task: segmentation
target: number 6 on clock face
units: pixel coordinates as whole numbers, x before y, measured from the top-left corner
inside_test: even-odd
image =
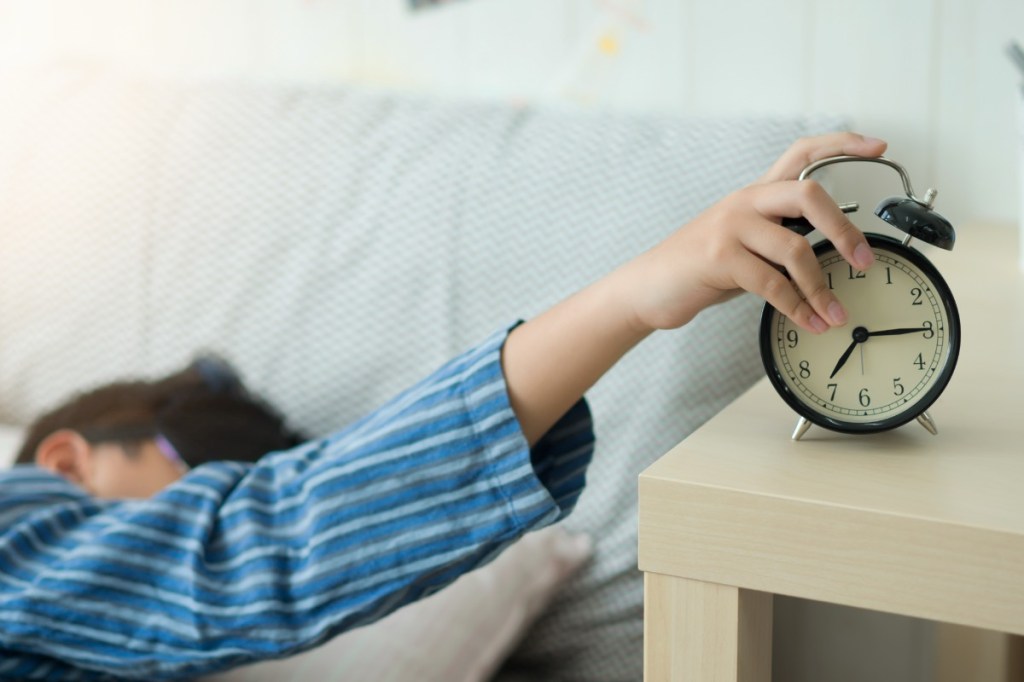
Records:
[[[762,359],[771,382],[786,402],[803,417],[820,426],[841,432],[868,433],[895,428],[919,416],[933,403],[947,385],[955,367],[960,345],[960,322],[952,292],[934,267],[920,252],[882,235],[866,234],[877,260],[868,271],[857,271],[826,241],[814,247],[827,283],[849,313],[848,324],[818,335],[804,331],[768,304],[762,316],[760,338]]]

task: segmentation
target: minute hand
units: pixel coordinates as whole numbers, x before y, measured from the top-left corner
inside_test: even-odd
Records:
[[[868,332],[868,337],[881,336],[903,335],[906,334],[926,332],[932,329],[931,327],[921,327],[917,328],[898,328]]]

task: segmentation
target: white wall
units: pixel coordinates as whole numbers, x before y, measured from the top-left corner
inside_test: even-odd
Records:
[[[499,98],[639,111],[716,115],[823,112],[848,114],[858,129],[891,141],[889,155],[907,166],[919,195],[929,185],[940,189],[937,208],[956,224],[983,218],[1015,223],[1020,203],[1018,104],[1020,80],[1002,51],[1011,37],[1024,41],[1024,0],[469,0],[413,12],[404,0],[0,0],[0,64],[58,57],[103,59],[150,71],[180,75],[231,76],[319,83],[366,82],[459,96]],[[896,192],[899,188],[895,175],[884,180]]]

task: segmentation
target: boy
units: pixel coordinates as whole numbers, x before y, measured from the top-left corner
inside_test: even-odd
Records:
[[[846,133],[797,141],[756,184],[731,194],[659,244],[532,320],[497,333],[362,420],[331,436],[267,454],[252,464],[216,461],[189,469],[175,462],[158,431],[136,431],[127,442],[63,428],[41,435],[31,453],[37,464],[0,475],[0,678],[119,676],[158,679],[195,676],[254,661],[298,652],[435,591],[488,560],[525,532],[557,521],[573,510],[594,443],[584,392],[624,355],[656,329],[680,328],[705,308],[747,289],[762,296],[806,330],[819,333],[846,322],[846,313],[827,287],[807,240],[779,226],[780,217],[806,216],[858,270],[869,268],[873,258],[864,238],[815,181],[793,181],[809,162],[834,154],[880,155],[885,142]]]

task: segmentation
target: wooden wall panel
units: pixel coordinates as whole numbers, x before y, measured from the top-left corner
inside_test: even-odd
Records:
[[[922,195],[929,183],[931,152],[929,135],[931,128],[929,92],[932,51],[932,13],[930,0],[906,0],[896,3],[879,0],[866,0],[855,5],[837,0],[822,0],[813,4],[813,30],[809,36],[810,77],[807,110],[849,114],[855,130],[883,138],[891,142],[887,154],[906,167],[914,183],[915,192]],[[879,200],[903,191],[897,174],[880,166],[861,166],[856,171],[848,168],[835,172],[846,178],[854,178],[857,189],[853,197],[845,196],[841,199],[862,201],[862,214],[869,214]],[[865,227],[869,216],[862,215],[858,223]]]
[[[805,3],[799,0],[782,3],[768,3],[757,0],[745,0],[723,3],[702,1],[689,2],[687,18],[692,38],[690,55],[693,77],[693,111],[705,115],[789,114],[803,110],[806,88],[806,66],[807,36],[813,31]]]
[[[461,57],[467,66],[464,87],[472,96],[516,100],[529,100],[537,97],[546,81],[551,78],[551,65],[563,63],[568,50],[571,33],[570,25],[574,18],[570,4],[562,0],[488,0],[484,2],[466,2],[463,6],[435,10],[439,12],[457,10],[461,15],[459,42],[462,47]]]
[[[1024,44],[1024,3],[1019,0],[980,0],[973,2],[958,0],[937,0],[936,52],[932,66],[934,83],[931,146],[934,151],[934,174],[947,199],[951,218],[1009,221],[1016,215],[1024,181],[1018,160],[1024,151],[1024,116],[1020,115],[1022,108],[1024,77],[1014,71],[1004,52],[1005,45],[1014,38]]]
[[[857,128],[890,139],[892,156],[906,164],[919,191],[930,185],[940,189],[938,208],[959,224],[978,220],[1016,222],[1021,204],[1021,79],[1002,52],[1011,37],[1024,42],[1024,3],[1020,0],[868,0],[852,3],[835,0],[784,0],[780,2],[696,0],[468,0],[412,12],[405,0],[69,0],[0,0],[0,65],[57,58],[109,61],[142,70],[186,76],[240,77],[318,83],[362,82],[452,95],[624,110],[712,115],[840,113],[851,117]],[[890,178],[878,178],[878,187],[892,187]]]
[[[692,60],[692,46],[695,39],[693,23],[688,19],[689,3],[681,0],[635,0],[631,2],[601,3],[590,0],[577,0],[576,29],[571,53],[560,69],[559,86],[550,88],[541,95],[567,98],[574,102],[625,111],[666,113],[692,111],[694,102],[694,64]]]
[[[349,38],[357,43],[358,62],[352,72],[352,80],[383,84],[390,86],[403,86],[442,93],[468,92],[464,87],[469,66],[462,57],[463,51],[461,43],[464,35],[461,8],[456,7],[454,12],[441,8],[430,8],[411,15],[405,2],[382,2],[378,0],[340,0],[358,7],[357,24]]]

